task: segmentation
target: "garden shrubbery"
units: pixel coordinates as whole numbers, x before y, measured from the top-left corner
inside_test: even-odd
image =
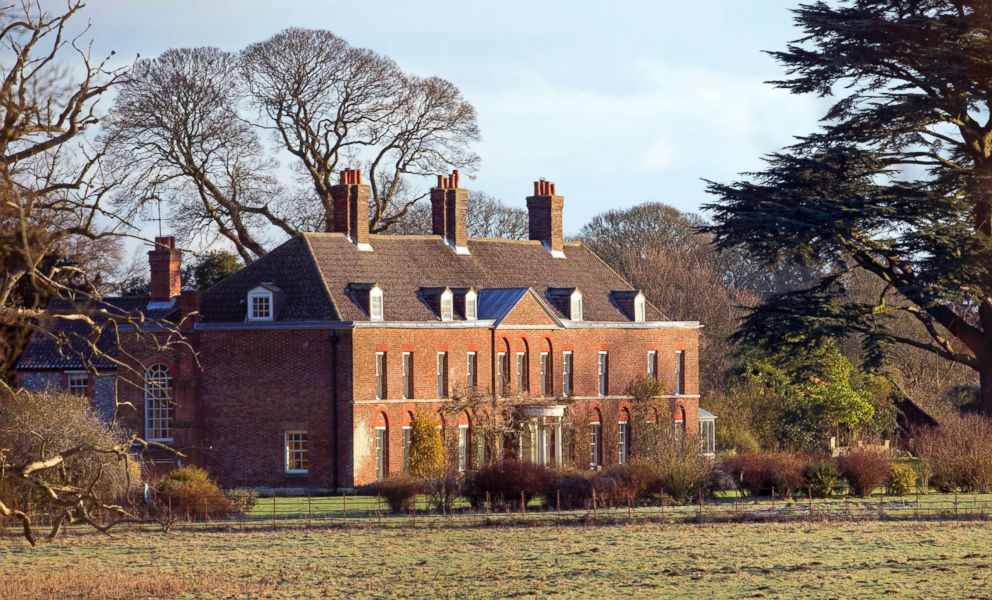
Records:
[[[480,508],[484,506],[488,495],[493,508],[519,506],[522,496],[525,503],[533,498],[542,495],[548,487],[552,474],[543,466],[525,461],[506,459],[494,463],[466,475],[462,492],[473,507]]]
[[[914,449],[920,460],[921,474],[921,487],[929,483],[944,493],[955,491],[987,493],[992,491],[992,420],[975,414],[961,417],[943,419],[939,428],[924,428],[913,432]]]
[[[158,483],[158,491],[164,508],[168,506],[172,514],[190,519],[228,517],[236,512],[236,506],[223,492],[204,469],[193,466],[181,466],[167,473]]]
[[[804,473],[808,460],[800,454],[785,452],[769,452],[767,453],[745,453],[730,457],[725,462],[725,468],[735,481],[740,489],[752,495],[780,495],[791,496],[794,491],[802,489],[805,483]]]
[[[381,496],[386,502],[392,512],[397,513],[405,512],[414,508],[416,498],[423,488],[423,481],[407,476],[396,476],[365,486],[361,490],[362,494],[373,496]]]
[[[842,474],[848,482],[853,494],[863,497],[869,496],[874,489],[882,485],[889,477],[892,471],[891,461],[885,456],[877,452],[869,451],[857,451],[839,457],[837,463]]]
[[[903,463],[897,463],[892,465],[892,469],[889,477],[885,484],[888,495],[907,495],[914,491],[917,483],[917,472],[911,465]]]
[[[832,495],[838,487],[842,480],[842,476],[833,458],[827,458],[815,459],[806,466],[804,473],[809,494],[810,495],[817,498],[826,498]]]

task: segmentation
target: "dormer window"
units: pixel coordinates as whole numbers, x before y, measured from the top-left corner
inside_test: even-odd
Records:
[[[478,316],[478,297],[476,291],[469,289],[465,295],[465,320],[477,320]]]
[[[384,320],[383,295],[382,289],[377,286],[373,286],[369,291],[369,310],[370,320],[376,321],[380,321]]]
[[[639,292],[634,299],[634,322],[645,322],[646,318],[646,302],[643,293]]]
[[[273,306],[273,293],[269,290],[262,287],[251,290],[248,294],[248,302],[247,321],[272,321],[274,309]]]
[[[582,293],[577,289],[572,292],[570,299],[570,319],[573,321],[583,321],[583,312]]]
[[[449,289],[445,289],[440,296],[440,316],[442,321],[453,321],[453,292]]]

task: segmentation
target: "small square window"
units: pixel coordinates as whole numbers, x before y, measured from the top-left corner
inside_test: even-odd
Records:
[[[254,293],[249,296],[249,320],[255,321],[272,320],[272,298],[270,293],[266,292]]]
[[[87,397],[89,394],[89,374],[85,372],[66,372],[66,390],[69,394]]]

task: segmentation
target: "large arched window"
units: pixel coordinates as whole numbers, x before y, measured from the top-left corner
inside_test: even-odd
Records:
[[[590,415],[589,433],[590,451],[590,468],[597,469],[601,467],[602,463],[602,418],[598,409],[594,409]]]
[[[173,398],[173,383],[167,367],[162,364],[154,364],[146,369],[144,381],[145,429],[145,436],[148,441],[172,442],[172,427],[175,410]]]
[[[389,447],[388,418],[384,413],[380,413],[376,422],[375,431],[375,458],[376,480],[380,481],[386,478],[389,473]]]

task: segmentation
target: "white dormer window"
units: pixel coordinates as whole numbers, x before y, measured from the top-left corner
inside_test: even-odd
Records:
[[[440,300],[440,315],[442,321],[453,321],[453,294],[450,289],[446,289],[441,293]]]
[[[634,299],[634,322],[645,322],[646,318],[646,302],[643,293],[639,292]]]
[[[477,320],[478,316],[478,302],[477,293],[473,290],[468,290],[465,295],[465,316],[466,320]]]
[[[583,321],[583,312],[582,293],[577,289],[572,292],[570,299],[570,319],[574,321]]]
[[[382,289],[377,286],[373,286],[369,291],[369,311],[370,319],[374,321],[381,321],[384,319],[383,298],[383,294]]]
[[[247,321],[269,321],[273,320],[273,296],[272,292],[264,288],[255,288],[248,293],[248,306]]]

